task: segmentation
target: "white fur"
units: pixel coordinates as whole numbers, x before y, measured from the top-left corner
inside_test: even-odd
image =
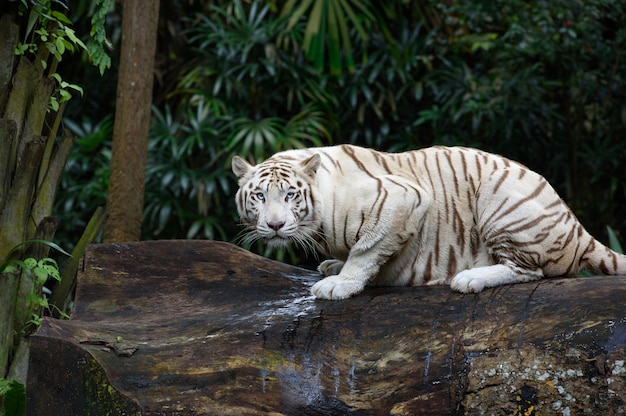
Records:
[[[293,241],[308,249],[317,248],[334,258],[320,263],[319,271],[326,276],[311,288],[315,296],[326,299],[343,299],[356,295],[368,285],[450,284],[451,288],[464,293],[479,292],[486,288],[507,284],[532,281],[542,277],[572,274],[586,266],[612,273],[626,273],[626,257],[610,251],[590,236],[544,178],[521,165],[501,157],[474,149],[437,147],[399,154],[388,154],[354,146],[343,145],[281,152],[259,165],[253,166],[238,157],[233,158],[233,172],[238,176],[240,188],[237,194],[239,215],[249,230],[245,240],[264,239],[269,245],[283,245]],[[301,202],[306,195],[313,206],[303,209]],[[289,198],[295,188],[299,193],[297,198]],[[264,197],[262,203],[254,199],[259,193]],[[247,191],[249,198],[241,197]]]

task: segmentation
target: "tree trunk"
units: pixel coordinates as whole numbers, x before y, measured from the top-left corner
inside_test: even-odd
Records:
[[[121,52],[111,164],[110,182],[107,201],[108,218],[104,236],[105,241],[135,241],[140,238],[143,207],[143,199],[153,85],[154,55],[155,57],[159,2],[150,0],[128,0],[123,3],[122,33]]]
[[[559,279],[499,287],[476,294],[458,294],[446,287],[370,288],[355,298],[342,301],[315,300],[309,293],[310,287],[319,277],[316,273],[264,259],[232,245],[207,241],[157,241],[137,243],[94,245],[88,249],[77,288],[75,312],[69,322],[48,318],[32,337],[27,414],[192,415],[479,415],[622,414],[626,409],[626,276]]]
[[[20,33],[19,18],[16,5],[0,16],[0,265],[6,262],[12,249],[25,241],[37,237],[52,241],[56,228],[56,222],[50,215],[60,179],[73,143],[73,137],[65,135],[58,139],[57,131],[62,112],[47,111],[54,88],[54,82],[49,76],[50,68],[56,66],[53,58],[46,68],[39,61],[40,57],[16,56],[15,51]],[[33,308],[28,301],[28,296],[39,294],[41,288],[28,273],[13,272],[0,274],[0,378],[6,377],[23,380],[25,372],[20,357],[26,357],[25,353],[15,351],[28,351],[23,336],[27,334],[27,322],[32,319]],[[29,247],[23,246],[12,254],[12,259],[23,259]],[[31,247],[31,254],[38,260],[41,247]]]

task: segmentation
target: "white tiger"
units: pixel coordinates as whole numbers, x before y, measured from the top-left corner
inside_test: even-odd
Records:
[[[433,147],[420,150],[394,154],[348,145],[283,151],[254,167],[236,155],[232,161],[232,169],[239,182],[236,203],[242,223],[247,227],[245,241],[261,239],[271,246],[282,246],[295,242],[308,249],[316,248],[334,258],[321,263],[318,270],[326,276],[310,289],[317,298],[342,299],[358,294],[367,285],[396,285],[447,284],[461,292],[479,292],[488,287],[536,280],[546,276],[574,275],[582,269],[609,274],[626,274],[626,257],[607,248],[592,237],[542,176],[507,158],[474,149],[458,147]]]

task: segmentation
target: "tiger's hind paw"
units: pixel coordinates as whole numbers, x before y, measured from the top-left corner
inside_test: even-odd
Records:
[[[450,284],[451,288],[463,293],[478,293],[487,288],[510,284],[521,283],[535,281],[543,277],[542,269],[526,270],[522,273],[516,271],[502,264],[494,265],[474,268],[460,272],[453,278]]]
[[[344,278],[335,274],[334,276],[330,276],[323,279],[314,284],[311,289],[311,293],[318,298],[324,299],[335,300],[347,299],[361,292],[364,288],[364,284],[358,281]]]
[[[338,275],[341,271],[345,262],[338,260],[334,259],[330,259],[322,262],[317,268],[319,272],[326,276]]]
[[[487,288],[529,280],[524,275],[520,275],[505,265],[498,264],[490,266],[473,268],[459,272],[452,280],[450,284],[451,288],[462,293],[478,293]]]
[[[451,288],[462,293],[478,293],[482,291],[485,287],[485,281],[475,272],[471,270],[466,270],[459,273],[454,277],[450,284]]]

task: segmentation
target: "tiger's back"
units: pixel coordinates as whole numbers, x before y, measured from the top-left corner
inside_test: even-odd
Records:
[[[345,261],[350,250],[362,233],[366,221],[373,221],[378,224],[389,222],[395,223],[400,219],[393,215],[389,218],[384,218],[384,211],[376,208],[384,189],[379,178],[400,177],[409,182],[401,185],[409,198],[426,208],[420,230],[416,231],[404,248],[386,262],[371,285],[410,285],[446,283],[461,270],[491,264],[486,246],[479,240],[474,222],[475,194],[482,175],[488,174],[492,169],[510,164],[507,160],[471,149],[434,147],[396,154],[378,152],[368,149],[344,145],[318,150],[322,156],[322,165],[317,174],[317,184],[325,206],[321,221],[326,243],[325,253]],[[406,204],[405,200],[390,200],[384,202],[391,207]],[[326,201],[333,201],[333,206],[326,210]],[[395,207],[390,209],[391,215],[399,209]]]
[[[516,162],[475,149],[436,147],[401,153],[385,153],[349,145],[281,152],[256,167],[233,161],[233,169],[239,178],[238,209],[244,223],[254,224],[255,235],[276,237],[282,228],[302,223],[304,231],[292,239],[318,248],[336,259],[322,263],[319,269],[329,276],[316,284],[312,290],[317,296],[334,299],[348,297],[362,290],[364,285],[409,285],[451,283],[452,287],[463,292],[479,291],[488,286],[532,280],[545,276],[574,274],[582,267],[591,267],[607,273],[626,273],[626,258],[608,250],[587,233],[545,179]],[[261,194],[273,196],[250,211],[249,200]],[[263,222],[283,225],[277,231],[263,226]],[[294,200],[283,197],[290,192],[298,197]],[[275,174],[284,169],[286,177]]]

